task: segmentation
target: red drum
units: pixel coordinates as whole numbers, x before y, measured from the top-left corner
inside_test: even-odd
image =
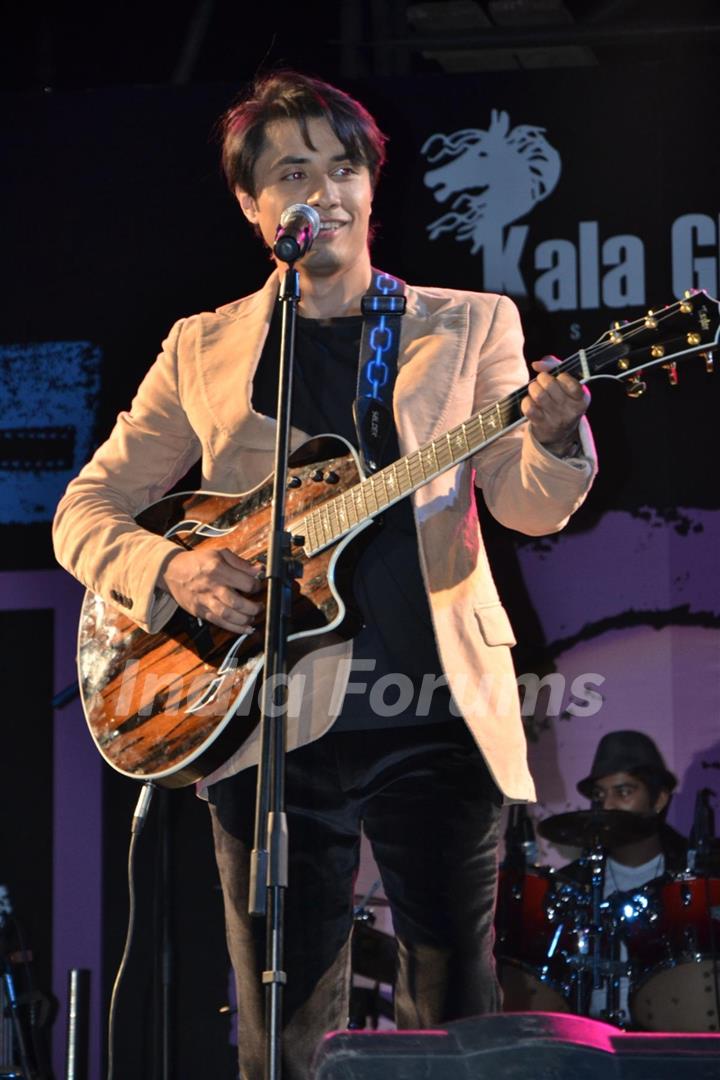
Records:
[[[535,868],[526,872],[511,870],[500,870],[495,922],[496,936],[495,948],[498,976],[504,994],[503,1010],[507,1012],[522,1011],[540,1011],[569,1012],[568,988],[564,983],[567,965],[560,951],[560,934],[546,913],[554,892],[553,874],[549,868]]]
[[[647,914],[634,925],[625,924],[625,935],[632,972],[629,1003],[632,1018],[635,1026],[651,1031],[688,1032],[720,1032],[720,879],[681,875],[671,880],[663,879],[636,891],[648,898]]]

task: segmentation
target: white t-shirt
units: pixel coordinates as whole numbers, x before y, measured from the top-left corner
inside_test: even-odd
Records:
[[[665,871],[665,855],[661,853],[644,864],[637,866],[628,866],[620,863],[611,858],[607,858],[603,894],[605,899],[616,893],[630,892],[663,875]],[[602,1011],[606,1009],[607,995],[605,987],[592,992],[590,1011],[592,1017],[601,1018]],[[629,992],[629,978],[623,975],[620,979],[619,994],[619,1008],[624,1013],[625,1021],[629,1020],[628,996]],[[628,955],[626,945],[621,940],[620,947],[620,962],[627,961]]]

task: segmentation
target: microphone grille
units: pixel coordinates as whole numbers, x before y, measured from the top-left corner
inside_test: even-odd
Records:
[[[290,220],[296,216],[300,216],[304,217],[308,220],[313,234],[316,234],[320,229],[320,218],[318,212],[312,207],[306,204],[297,203],[299,204],[293,204],[285,209],[281,215],[280,220],[280,226],[285,227]]]

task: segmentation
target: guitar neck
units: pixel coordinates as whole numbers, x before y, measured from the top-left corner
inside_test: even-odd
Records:
[[[431,480],[479,451],[524,420],[520,405],[528,391],[525,385],[428,443],[368,477],[351,489],[333,498],[314,510],[295,526],[306,538],[306,551],[310,554],[336,542],[355,528],[366,523]],[[576,354],[560,364],[553,374],[565,371],[582,375],[581,355]]]

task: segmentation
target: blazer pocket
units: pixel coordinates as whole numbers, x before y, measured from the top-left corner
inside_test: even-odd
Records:
[[[510,621],[502,604],[497,603],[475,606],[474,612],[484,640],[489,646],[501,645],[514,646],[516,642]]]

